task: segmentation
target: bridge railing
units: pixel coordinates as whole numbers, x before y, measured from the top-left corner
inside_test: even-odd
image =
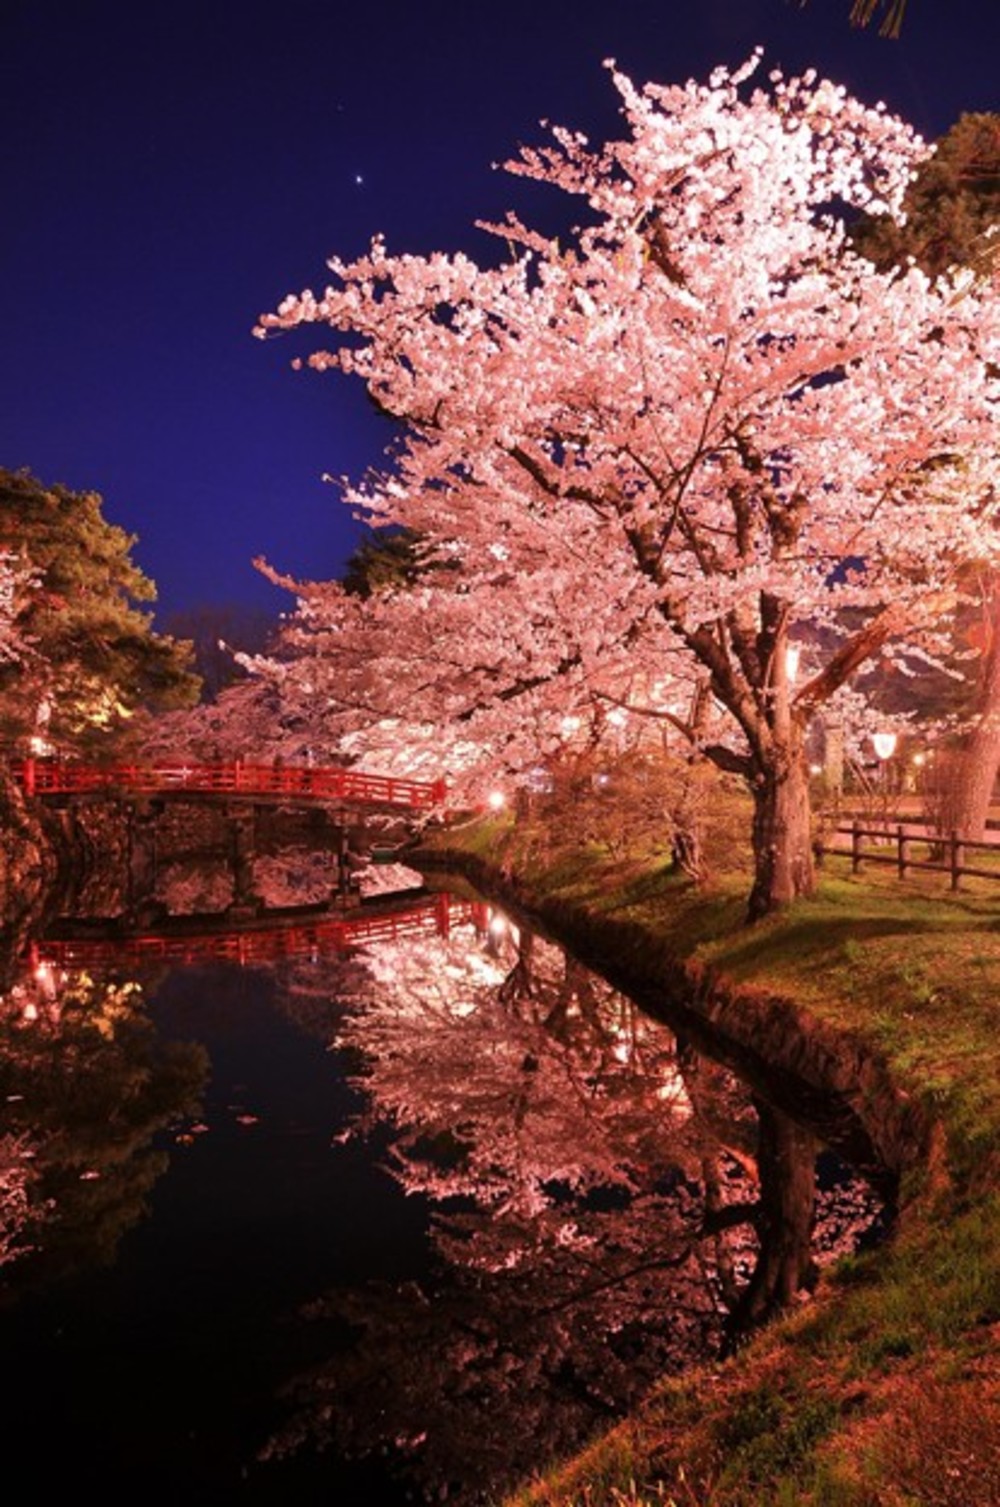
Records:
[[[405,908],[357,912],[295,925],[269,923],[266,916],[251,924],[228,930],[224,916],[213,929],[176,933],[152,931],[68,939],[42,938],[31,942],[26,960],[32,969],[42,964],[68,969],[104,967],[120,968],[148,962],[189,963],[228,961],[246,965],[267,963],[311,952],[340,952],[361,945],[422,934],[448,937],[454,927],[470,923],[483,932],[487,921],[487,906],[481,901],[460,900],[441,893]]]
[[[389,805],[428,810],[444,802],[446,788],[444,780],[422,781],[343,768],[249,763],[239,760],[201,764],[183,760],[91,766],[66,761],[30,758],[13,762],[12,772],[28,796],[112,792],[153,795],[170,792],[237,794]]]

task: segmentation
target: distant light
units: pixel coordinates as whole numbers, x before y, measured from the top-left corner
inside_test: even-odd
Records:
[[[501,810],[506,805],[506,794],[502,791],[497,789],[490,792],[487,798],[487,803],[490,808],[495,811]]]
[[[497,912],[493,912],[489,919],[488,926],[489,932],[495,936],[502,936],[507,930],[508,924],[505,916]]]
[[[814,763],[809,766],[810,775],[817,776],[823,773],[823,765]]]
[[[924,766],[925,761],[925,754],[918,752],[913,755],[913,763],[918,767]]]
[[[898,739],[896,734],[892,732],[878,732],[873,735],[872,741],[876,755],[879,759],[884,760],[891,758],[896,749]]]
[[[363,185],[364,181],[363,175],[359,173],[354,175],[354,182],[357,187]]]

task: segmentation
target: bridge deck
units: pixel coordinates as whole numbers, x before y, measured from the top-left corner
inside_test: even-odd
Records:
[[[11,771],[29,797],[92,797],[101,794],[123,798],[162,797],[192,797],[200,799],[241,798],[271,803],[341,803],[427,811],[443,804],[446,791],[445,780],[423,781],[368,773],[352,769],[227,761],[202,764],[185,761],[161,761],[94,766],[44,758],[15,761]]]

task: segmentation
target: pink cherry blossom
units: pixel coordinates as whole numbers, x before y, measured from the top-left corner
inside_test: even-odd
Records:
[[[270,672],[312,705],[314,718],[432,729],[441,753],[489,764],[502,748],[526,765],[546,756],[565,716],[609,702],[649,711],[653,686],[707,683],[729,726],[705,751],[724,767],[742,772],[754,796],[756,868],[751,917],[808,890],[812,883],[803,736],[811,717],[885,644],[912,644],[931,654],[954,602],[956,573],[968,561],[998,561],[996,425],[1000,318],[993,284],[929,279],[917,269],[882,274],[847,245],[844,219],[861,210],[899,214],[902,192],[927,148],[910,126],[813,74],[754,85],[756,58],[736,74],[717,69],[708,84],[639,87],[615,69],[625,131],[600,149],[565,129],[520,154],[510,171],[581,199],[582,227],[555,241],[511,217],[490,228],[506,253],[483,267],[465,255],[391,256],[378,237],[357,261],[332,260],[330,286],[287,299],[257,327],[266,337],[320,323],[334,339],[307,364],[356,376],[399,429],[383,474],[342,483],[347,504],[378,523],[404,525],[426,542],[428,566],[417,589],[358,602],[333,584],[297,583],[296,656]],[[798,683],[786,674],[788,644],[822,630],[825,648]]]

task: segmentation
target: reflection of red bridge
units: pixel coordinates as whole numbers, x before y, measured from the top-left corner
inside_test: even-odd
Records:
[[[168,916],[146,931],[129,931],[117,923],[67,923],[52,930],[63,933],[32,942],[29,959],[32,965],[47,964],[69,969],[124,966],[145,962],[196,963],[227,961],[248,965],[269,963],[288,957],[345,951],[354,946],[421,934],[447,936],[453,926],[471,922],[481,931],[487,924],[487,907],[483,902],[454,899],[446,894],[401,896],[372,899],[352,911],[331,913],[327,908],[295,908],[240,922],[227,915]]]
[[[31,758],[15,762],[11,770],[28,796],[87,796],[101,793],[125,797],[185,796],[243,798],[276,804],[283,802],[342,803],[413,809],[431,809],[444,801],[446,787],[443,778],[429,782],[371,774],[351,769],[274,764],[250,764],[240,760],[202,764],[178,761],[91,766],[55,760]]]

